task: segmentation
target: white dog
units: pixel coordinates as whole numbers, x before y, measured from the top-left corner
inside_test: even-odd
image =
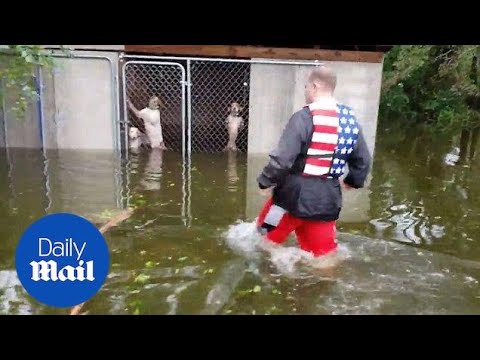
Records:
[[[224,150],[230,150],[237,151],[236,142],[239,132],[244,128],[244,122],[243,117],[240,116],[240,112],[244,109],[238,102],[233,102],[229,109],[230,113],[226,120],[226,125],[229,135],[229,139],[227,144]]]
[[[146,137],[143,133],[141,133],[139,129],[135,127],[130,127],[129,132],[129,138],[130,140],[129,145],[131,149],[133,149],[137,150],[144,144],[148,144],[148,141]]]
[[[164,143],[161,124],[160,115],[160,105],[163,105],[161,101],[157,96],[153,96],[149,101],[149,105],[145,108],[140,111],[137,110],[129,100],[127,100],[128,105],[137,118],[143,120],[147,137],[152,148],[156,148],[160,149],[165,150],[167,149]]]

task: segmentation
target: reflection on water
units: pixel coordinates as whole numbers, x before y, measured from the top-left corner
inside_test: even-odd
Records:
[[[106,235],[111,253],[111,270],[104,287],[83,309],[84,313],[96,314],[371,314],[480,313],[480,247],[477,232],[479,225],[480,166],[468,155],[468,164],[461,164],[452,157],[449,165],[445,160],[448,153],[461,157],[452,150],[460,145],[460,137],[454,141],[434,140],[386,129],[377,143],[373,172],[369,187],[359,194],[360,203],[354,205],[346,218],[338,224],[341,263],[333,268],[298,249],[293,238],[284,247],[268,246],[256,233],[253,223],[255,212],[246,212],[256,199],[256,192],[247,188],[247,168],[261,169],[267,159],[249,157],[242,153],[194,154],[190,164],[183,164],[181,155],[168,151],[141,150],[123,161],[108,152],[86,151],[64,151],[0,150],[0,314],[65,314],[66,309],[53,309],[39,304],[25,293],[15,274],[14,253],[18,238],[31,222],[47,213],[62,211],[74,212],[100,224],[127,205],[136,207],[133,216]]]
[[[155,148],[149,151],[148,159],[147,163],[143,172],[143,176],[141,182],[144,189],[152,191],[155,190],[160,190],[161,178],[162,173],[163,155],[163,150]]]
[[[473,162],[468,165],[454,160],[459,139],[453,143],[444,138],[415,139],[409,142],[392,135],[380,138],[377,144],[377,151],[375,155],[370,197],[371,206],[369,222],[356,227],[357,231],[368,236],[394,240],[465,258],[480,260],[480,248],[477,230],[480,223],[478,197],[480,193],[480,184],[476,179],[480,174],[479,163]],[[340,228],[349,231],[348,225]]]
[[[49,205],[45,210],[49,213],[65,211],[75,213],[96,222],[102,222],[114,212],[121,209],[121,162],[109,151],[81,151],[65,150],[63,151],[51,151],[41,158],[37,158],[38,165],[43,167],[45,186],[46,191],[44,195],[47,199]]]
[[[229,150],[227,151],[228,161],[227,169],[228,183],[228,190],[232,192],[234,192],[238,191],[239,181],[240,179],[238,175],[237,164],[237,153],[238,152]],[[239,185],[243,185],[245,184],[241,184]]]
[[[22,286],[14,270],[8,270],[0,271],[0,314],[14,314],[25,315],[33,313],[32,304],[28,302],[28,301],[22,290]]]

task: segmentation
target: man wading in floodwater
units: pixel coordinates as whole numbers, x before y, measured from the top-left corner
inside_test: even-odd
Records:
[[[332,253],[336,250],[336,221],[339,217],[342,205],[342,191],[339,179],[344,173],[346,163],[349,171],[342,184],[345,189],[354,188],[362,188],[370,169],[371,157],[359,125],[352,109],[346,105],[338,103],[333,96],[336,85],[336,74],[330,69],[324,66],[311,71],[305,89],[306,106],[291,117],[283,132],[277,148],[270,153],[270,161],[258,178],[259,187],[267,194],[273,186],[273,195],[266,203],[257,220],[257,229],[269,240],[278,244],[283,243],[291,232],[295,231],[301,249],[311,253],[316,257]]]

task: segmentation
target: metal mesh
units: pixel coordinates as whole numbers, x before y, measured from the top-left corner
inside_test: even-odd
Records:
[[[247,152],[248,132],[248,120],[250,76],[250,63],[245,63],[206,61],[192,61],[190,73],[191,79],[191,109],[192,123],[191,136],[192,152],[206,152],[210,153],[222,151],[228,143],[228,131],[225,123],[229,113],[229,108],[233,102],[238,102],[243,108],[241,115],[244,121],[244,128],[239,132],[236,142],[237,149],[242,152]]]
[[[183,120],[182,113],[182,109],[185,104],[185,100],[182,93],[182,89],[185,80],[182,65],[175,65],[161,64],[130,61],[125,64],[125,84],[127,99],[129,99],[138,110],[140,110],[148,106],[149,99],[153,96],[157,96],[162,100],[164,107],[160,107],[162,132],[165,144],[169,150],[182,151],[182,126]],[[127,119],[129,127],[134,126],[145,134],[145,127],[142,121],[134,116],[131,111],[128,111]]]

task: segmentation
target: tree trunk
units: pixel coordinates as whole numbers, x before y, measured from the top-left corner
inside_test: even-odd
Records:
[[[470,145],[470,155],[469,159],[471,163],[472,162],[475,156],[476,149],[478,141],[480,134],[480,127],[478,127],[474,129],[473,128],[472,133]]]
[[[465,163],[467,155],[468,150],[468,146],[470,138],[470,133],[468,130],[462,129],[460,141],[460,151],[458,164],[460,165]]]

